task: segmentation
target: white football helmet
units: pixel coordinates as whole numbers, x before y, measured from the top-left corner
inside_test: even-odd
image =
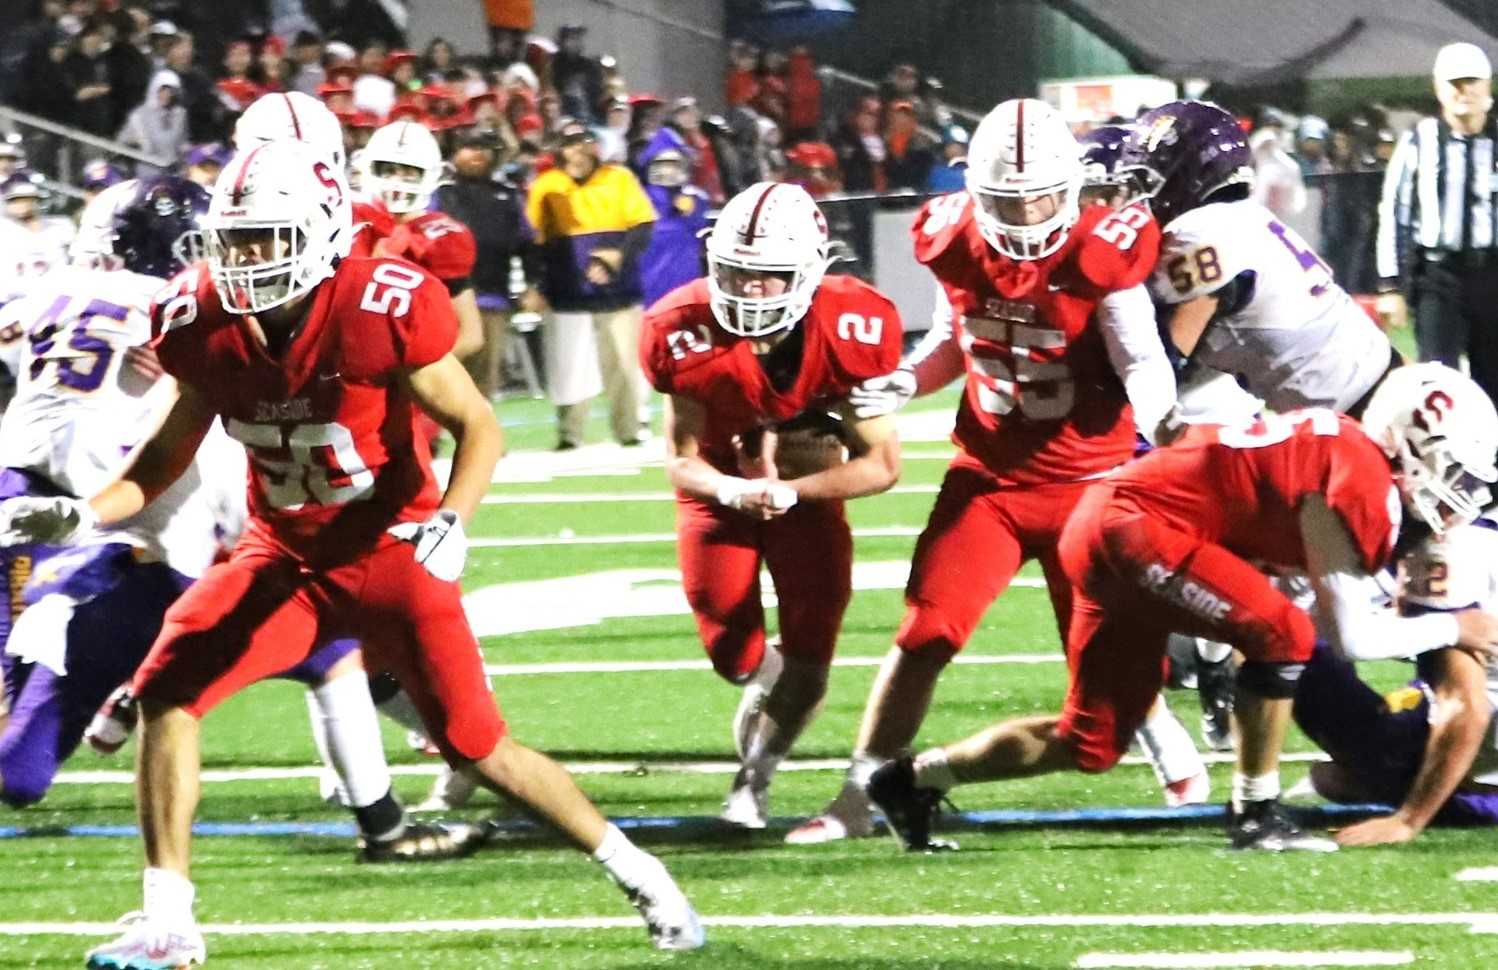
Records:
[[[979,124],[970,143],[967,159],[966,186],[974,200],[977,225],[985,240],[999,252],[1016,260],[1036,260],[1059,250],[1079,215],[1079,194],[1084,172],[1079,144],[1062,117],[1046,103],[1035,99],[1014,99],[999,104]],[[1025,220],[1025,201],[1052,196],[1055,210],[1048,216],[1030,225]]]
[[[396,121],[375,131],[366,146],[354,155],[354,167],[360,189],[381,199],[392,214],[399,214],[426,209],[443,173],[444,165],[441,151],[434,136],[424,125],[409,121]],[[409,177],[393,173],[384,167],[391,165],[405,166],[420,173]]]
[[[123,268],[124,259],[115,253],[115,239],[117,235],[115,221],[117,213],[132,201],[139,187],[139,181],[128,179],[106,188],[91,200],[83,210],[79,218],[79,227],[69,250],[69,258],[72,265],[90,269],[113,271]]]
[[[209,211],[203,222],[209,269],[224,308],[233,313],[259,313],[280,305],[308,291],[332,275],[339,259],[348,256],[352,238],[350,191],[342,171],[306,145],[291,140],[268,143],[237,154],[224,169],[216,183]]]
[[[1397,367],[1384,378],[1366,407],[1361,422],[1364,429],[1394,463],[1394,477],[1406,507],[1441,535],[1448,527],[1475,520],[1492,499],[1490,485],[1498,480],[1498,410],[1478,384],[1454,369],[1434,362]]]
[[[746,189],[726,202],[707,240],[708,284],[713,315],[725,330],[745,337],[762,337],[794,326],[806,313],[829,264],[827,221],[806,190],[795,184],[759,182]],[[743,294],[744,277],[754,277],[769,274],[783,277],[784,287],[780,292],[764,295]]]
[[[346,163],[342,126],[335,115],[320,101],[304,93],[292,92],[265,94],[251,104],[238,119],[233,134],[234,148],[242,152],[268,142],[292,140],[304,143],[342,172]]]

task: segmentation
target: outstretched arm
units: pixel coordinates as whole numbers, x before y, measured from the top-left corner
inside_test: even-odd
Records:
[[[217,413],[202,395],[190,386],[179,382],[176,386],[175,400],[171,403],[160,426],[134,453],[120,477],[89,499],[87,504],[100,525],[109,525],[135,515],[171,486],[188,468]]]

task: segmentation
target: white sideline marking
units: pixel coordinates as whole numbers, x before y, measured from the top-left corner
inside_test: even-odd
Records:
[[[490,505],[568,504],[616,503],[625,502],[656,502],[675,501],[677,496],[673,491],[652,491],[648,492],[533,493],[487,494],[481,500],[481,504]],[[897,485],[880,494],[936,494],[941,486],[935,484]]]
[[[1330,951],[1312,952],[1264,951],[1241,951],[1209,953],[1088,953],[1078,958],[1074,966],[1080,968],[1228,968],[1271,967],[1347,967],[1405,965],[1414,962],[1412,951]]]
[[[679,540],[675,532],[572,536],[545,536],[493,538],[471,537],[467,541],[470,548],[499,548],[592,545],[674,543]],[[856,538],[891,537],[914,537],[920,534],[922,527],[890,526],[853,529],[851,534]]]
[[[1457,881],[1472,882],[1498,882],[1498,866],[1493,867],[1478,867],[1464,869],[1456,873],[1454,877]]]
[[[667,661],[589,661],[517,664],[485,664],[485,672],[492,676],[520,676],[548,674],[622,673],[703,670],[712,670],[711,663],[705,659]],[[1029,664],[1063,663],[1065,655],[1058,651],[1037,654],[977,655],[958,655],[952,663],[960,665]],[[835,667],[878,667],[886,658],[880,657],[836,657],[831,664]]]
[[[723,760],[691,762],[613,761],[569,762],[564,765],[572,775],[672,774],[733,775],[740,767],[739,762]],[[201,780],[205,783],[307,779],[319,779],[324,769],[314,766],[265,767],[203,770]],[[59,772],[53,784],[128,784],[134,781],[133,772],[122,770],[70,770]],[[782,772],[845,771],[849,761],[844,758],[824,759],[806,759],[783,762],[776,771]],[[390,765],[391,775],[406,777],[434,777],[442,770],[442,764],[435,759],[429,763]],[[1303,752],[1283,755],[1280,763],[1301,763],[1326,760],[1326,756],[1319,752]],[[1231,753],[1209,752],[1201,756],[1207,764],[1230,764],[1235,760]],[[1120,763],[1132,766],[1145,766],[1149,762],[1140,756],[1128,755]]]
[[[1217,928],[1221,927],[1374,925],[1379,926],[1469,926],[1482,921],[1498,921],[1498,913],[1327,913],[1270,914],[1240,913],[1178,914],[1054,914],[1032,915],[986,914],[969,915],[925,914],[897,915],[786,915],[704,916],[702,922],[710,927],[741,928],[1015,928],[1158,927]],[[450,932],[523,931],[571,929],[638,929],[640,920],[634,916],[517,919],[425,920],[381,922],[328,922],[203,924],[200,928],[208,936],[292,935],[297,936],[326,934],[349,935]],[[120,932],[118,923],[87,922],[0,923],[0,936],[55,935],[106,935]],[[1240,966],[1244,964],[1213,964],[1209,966]]]

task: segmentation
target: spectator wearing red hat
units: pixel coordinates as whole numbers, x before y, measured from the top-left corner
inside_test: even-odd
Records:
[[[485,15],[489,27],[491,60],[496,67],[503,67],[521,59],[526,35],[535,28],[534,0],[484,0]]]
[[[839,192],[842,188],[836,153],[830,145],[824,142],[807,142],[798,143],[786,152],[788,166],[787,181],[800,185],[814,198],[821,198],[831,193]]]
[[[822,112],[822,84],[816,73],[816,65],[810,49],[799,45],[791,51],[786,74],[787,96],[787,111],[785,121],[788,141],[795,142],[814,139],[818,136]]]
[[[327,82],[318,86],[315,91],[315,96],[325,104],[335,115],[350,114],[355,110],[353,100],[353,86],[344,80],[343,82]]]
[[[627,155],[627,163],[632,170],[636,170],[639,154],[661,128],[665,122],[663,100],[655,94],[643,92],[630,95],[628,100],[631,108],[630,124],[626,133]]]
[[[419,76],[417,54],[408,50],[396,50],[390,52],[385,61],[384,74],[395,87],[397,99],[410,92],[419,92],[423,86],[423,79]]]

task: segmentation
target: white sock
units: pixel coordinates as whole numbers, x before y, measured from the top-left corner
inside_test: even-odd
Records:
[[[377,710],[409,730],[418,732],[425,736],[427,729],[419,713],[404,690],[402,689],[380,704]]]
[[[850,784],[855,787],[861,792],[863,787],[873,773],[886,759],[871,755],[865,751],[855,750],[852,754],[845,778],[845,787]]]
[[[1200,637],[1195,639],[1198,656],[1204,661],[1211,664],[1221,663],[1232,653],[1233,647],[1229,644],[1207,640]]]
[[[1135,739],[1149,761],[1162,786],[1190,778],[1207,770],[1189,732],[1163,702],[1159,701],[1152,708],[1144,724],[1135,732]]]
[[[1232,802],[1235,811],[1241,811],[1244,805],[1249,802],[1279,798],[1281,789],[1278,769],[1258,776],[1246,776],[1235,770],[1232,781]]]
[[[366,675],[360,670],[336,678],[310,691],[309,711],[319,752],[340,777],[340,795],[350,807],[365,807],[383,797],[391,788],[391,776],[385,757],[380,730]]]
[[[593,854],[594,859],[602,865],[616,883],[625,888],[638,888],[661,867],[655,857],[634,845],[616,825],[609,823],[602,841]]]
[[[957,786],[958,782],[948,762],[947,754],[943,748],[933,748],[921,754],[914,759],[915,783],[920,788],[934,788],[944,792]]]
[[[189,879],[171,870],[149,867],[144,870],[143,881],[143,909],[148,917],[172,922],[193,921],[192,910],[195,893],[194,885]]]

